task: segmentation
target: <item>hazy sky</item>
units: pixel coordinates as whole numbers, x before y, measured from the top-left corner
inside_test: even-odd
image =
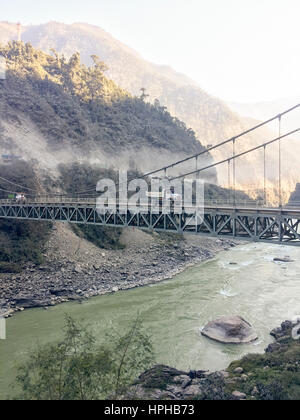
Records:
[[[144,58],[160,64],[167,64],[193,78],[207,91],[223,99],[244,102],[262,101],[287,97],[300,96],[300,0],[107,0],[50,0],[49,2],[37,0],[0,0],[0,20],[20,21],[24,24],[37,24],[53,20],[66,23],[85,22],[100,26],[115,37],[138,51]]]

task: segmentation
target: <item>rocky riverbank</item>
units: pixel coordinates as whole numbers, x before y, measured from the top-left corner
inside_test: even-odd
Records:
[[[71,300],[82,300],[90,297],[132,288],[158,282],[174,276],[189,266],[202,262],[215,256],[217,252],[234,246],[236,242],[218,239],[200,238],[190,235],[185,238],[173,235],[162,235],[145,233],[140,231],[129,229],[125,232],[123,240],[125,248],[118,250],[101,250],[89,242],[79,238],[66,226],[61,224],[54,227],[50,240],[44,252],[45,263],[41,265],[28,264],[20,274],[0,274],[0,316],[11,316],[14,312],[34,307],[47,307]]]
[[[210,372],[201,370],[186,372],[162,365],[157,365],[142,374],[124,397],[130,399],[185,400],[195,399],[200,400],[285,400],[300,400],[299,382],[300,378],[300,342],[299,338],[300,330],[300,318],[296,321],[284,321],[280,327],[271,331],[271,335],[275,338],[275,342],[269,345],[262,355],[246,355],[242,360],[234,362],[224,371]]]

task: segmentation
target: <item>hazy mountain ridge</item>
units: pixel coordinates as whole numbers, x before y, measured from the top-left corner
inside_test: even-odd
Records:
[[[184,121],[189,126],[193,128],[204,144],[216,141],[221,137],[228,137],[234,134],[238,130],[242,130],[243,124],[239,117],[232,112],[227,105],[218,99],[212,97],[202,89],[191,79],[167,66],[156,65],[145,60],[133,50],[115,39],[99,27],[81,23],[67,25],[55,22],[41,25],[22,28],[22,39],[47,52],[53,48],[69,57],[75,50],[80,52],[83,63],[91,64],[91,54],[96,54],[109,65],[107,75],[113,79],[116,83],[134,95],[139,94],[142,87],[146,88],[151,100],[158,99],[162,105],[167,106],[173,115]],[[0,24],[0,41],[16,38],[16,24]]]
[[[272,117],[291,108],[300,103],[300,97],[294,97],[292,98],[285,98],[272,101],[261,102],[253,103],[238,103],[232,102],[228,104],[234,112],[238,112],[241,116],[253,118],[259,120],[267,120]],[[289,114],[285,116],[283,116],[282,121],[285,129],[291,131],[299,127],[300,125],[300,107]],[[299,135],[296,137],[300,137]]]
[[[106,75],[132,94],[140,94],[141,87],[145,87],[151,101],[158,99],[161,105],[167,107],[171,114],[183,121],[196,132],[201,144],[215,144],[244,130],[243,121],[218,99],[210,96],[194,82],[187,77],[166,66],[159,66],[146,61],[137,53],[130,48],[115,39],[99,27],[80,23],[69,25],[53,22],[46,24],[22,28],[22,39],[30,42],[44,51],[48,52],[53,48],[69,57],[75,50],[80,52],[83,63],[89,64],[91,60],[91,55],[96,54],[107,63],[109,68]],[[0,24],[0,41],[15,38],[17,34],[16,24]],[[231,153],[230,147],[221,151],[222,157]],[[221,184],[225,185],[223,172],[219,171]],[[220,157],[220,152],[214,155],[216,160]],[[173,153],[179,153],[179,151],[172,148]],[[191,149],[189,154],[193,153]]]
[[[166,66],[159,66],[146,61],[138,53],[115,39],[105,31],[98,27],[82,23],[67,25],[55,22],[22,28],[22,39],[31,42],[45,51],[49,51],[53,48],[69,57],[76,50],[80,52],[83,63],[90,63],[92,54],[96,54],[108,64],[109,69],[106,75],[112,79],[132,94],[140,94],[140,88],[144,86],[151,102],[158,98],[161,105],[167,107],[169,112],[183,121],[194,130],[200,141],[204,145],[217,143],[234,136],[258,123],[253,118],[241,117],[230,109],[228,105],[218,99],[211,96],[198,86],[194,81]],[[236,184],[250,192],[262,188],[263,164],[262,149],[259,153],[245,156],[237,161],[237,180]],[[285,141],[283,146],[287,161],[283,184],[287,194],[294,190],[295,184],[298,180],[297,166],[298,162],[294,147],[298,150],[296,143],[291,144]],[[262,129],[239,140],[236,146],[236,153],[249,149],[275,137],[273,127]],[[278,155],[274,146],[268,156],[269,162],[267,173],[267,183],[270,194],[276,196],[277,180],[277,167]],[[11,38],[16,38],[16,24],[0,23],[0,40]],[[232,155],[232,143],[212,153],[216,162]],[[227,165],[218,166],[219,182],[224,186],[228,186],[228,176]],[[160,155],[159,162],[163,165],[170,161],[169,157]],[[177,146],[171,145],[170,150],[180,158],[180,150],[176,150]],[[186,154],[193,154],[192,150],[187,147]]]
[[[28,43],[14,41],[5,46],[0,46],[0,54],[6,61],[6,79],[0,81],[0,198],[6,198],[24,188],[27,197],[55,192],[78,196],[78,191],[94,192],[98,180],[105,178],[117,180],[117,169],[131,169],[128,178],[136,177],[139,171],[145,171],[173,161],[180,157],[205,150],[184,123],[172,117],[164,108],[146,103],[141,99],[132,96],[104,75],[105,65],[95,56],[93,66],[88,67],[81,64],[79,53],[74,53],[69,60],[55,53],[51,56],[34,48]],[[48,240],[51,226],[34,222],[22,228],[24,223],[16,221],[10,222],[0,221],[0,273],[20,271],[23,265],[30,261],[38,264],[43,261],[41,250]],[[119,247],[120,230],[89,226],[76,229],[76,234],[102,247]],[[210,180],[216,183],[216,173],[214,169],[210,173]],[[4,158],[4,153],[14,157],[8,163]],[[206,155],[205,162],[211,162],[212,158]],[[42,234],[42,241],[37,240],[38,233]]]
[[[28,44],[14,42],[0,49],[0,53],[6,58],[7,70],[6,79],[0,83],[1,111],[0,120],[2,132],[0,147],[2,153],[18,154],[27,159],[36,159],[45,171],[55,169],[59,163],[84,160],[110,167],[126,168],[133,166],[141,170],[153,169],[153,162],[158,166],[182,157],[205,150],[191,131],[186,128],[184,123],[174,118],[162,107],[152,105],[132,96],[104,76],[105,64],[94,57],[94,66],[88,67],[81,64],[79,54],[73,54],[69,60],[57,55],[50,56]],[[212,161],[207,155],[204,161]]]

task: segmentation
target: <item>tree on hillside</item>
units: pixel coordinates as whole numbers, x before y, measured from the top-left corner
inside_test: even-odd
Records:
[[[140,96],[140,98],[143,102],[144,101],[150,96],[147,94],[146,93],[146,88],[143,88],[143,87],[139,90],[142,92]]]
[[[107,69],[108,71],[108,66],[102,61],[100,59],[97,55],[92,55],[91,57],[94,63],[95,68],[99,74],[100,72],[102,76]]]
[[[75,52],[69,59],[53,50],[51,56],[34,48],[29,44],[12,42],[6,46],[0,45],[0,53],[7,61],[7,78],[0,86],[0,93],[3,103],[11,119],[20,117],[15,113],[27,115],[46,138],[51,148],[59,148],[68,145],[77,147],[86,154],[98,147],[108,153],[113,153],[117,150],[132,148],[153,147],[190,154],[200,151],[202,147],[195,137],[187,131],[185,124],[174,119],[164,107],[157,105],[153,106],[149,103],[146,88],[141,87],[141,96],[134,98],[105,76],[106,66],[97,55],[92,55],[93,65],[89,67],[80,63],[80,54]],[[149,127],[145,132],[145,126]]]
[[[154,101],[154,107],[157,109],[159,109],[161,106],[159,99],[156,98]]]

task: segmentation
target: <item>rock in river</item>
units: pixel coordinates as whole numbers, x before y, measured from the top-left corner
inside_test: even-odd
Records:
[[[288,257],[281,258],[277,257],[273,259],[274,262],[278,262],[289,263],[294,262],[293,260]]]
[[[219,342],[227,344],[242,344],[249,343],[256,340],[258,337],[254,331],[249,323],[239,316],[224,316],[210,322],[206,325],[202,331],[202,335]]]

